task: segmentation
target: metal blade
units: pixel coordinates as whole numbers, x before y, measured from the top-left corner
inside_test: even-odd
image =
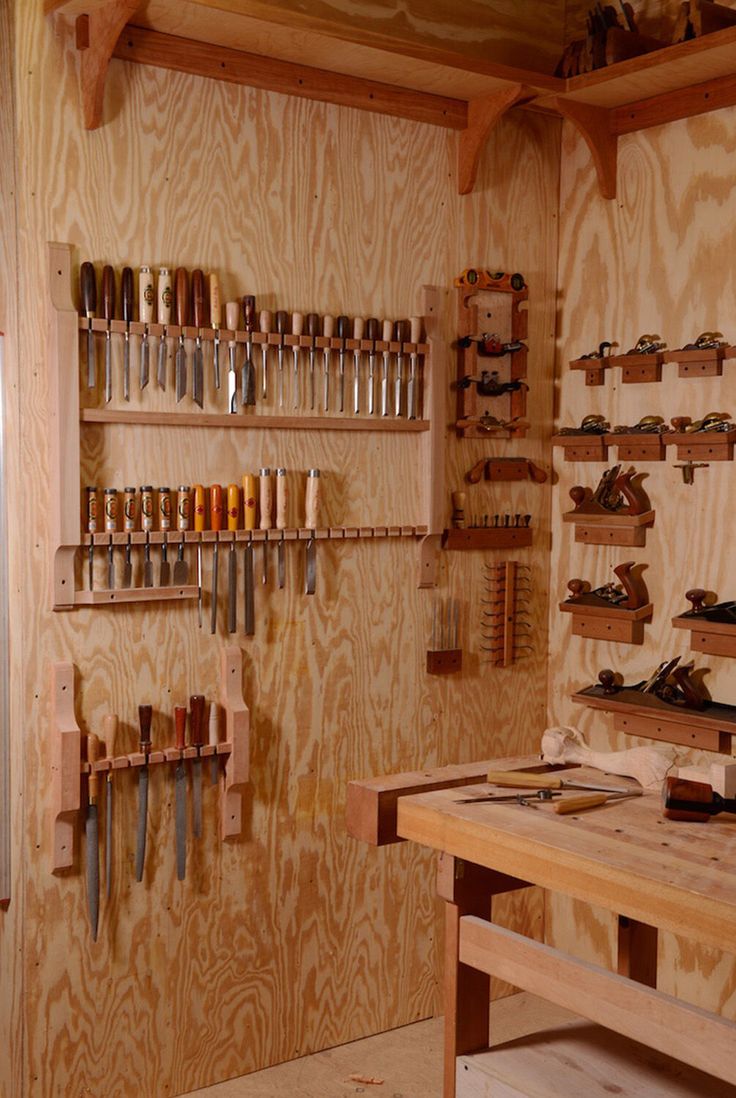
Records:
[[[140,768],[138,783],[138,812],[136,845],[135,864],[136,882],[142,881],[144,867],[146,847],[147,814],[148,794],[148,764]]]
[[[157,376],[157,381],[158,385],[162,390],[166,390],[166,372],[167,346],[165,337],[162,335],[159,340],[158,351]]]
[[[278,353],[278,399],[279,407],[283,407],[284,403],[284,385],[283,362],[283,346],[279,344]]]
[[[215,386],[218,391],[221,387],[221,379],[219,353],[220,343],[219,333],[216,333],[213,345],[213,362]]]
[[[111,894],[112,876],[112,835],[113,813],[113,782],[107,779],[106,784],[106,827],[105,850],[105,890],[106,898],[109,900]]]
[[[236,608],[237,592],[237,556],[235,549],[234,542],[231,543],[228,559],[228,632],[232,634],[236,632],[237,628],[237,612]]]
[[[267,342],[262,345],[262,398],[266,401],[268,390],[267,367],[267,357],[268,353],[267,346]]]
[[[180,341],[176,354],[176,402],[181,401],[186,393],[186,352],[183,343]]]
[[[105,401],[110,402],[112,395],[112,379],[111,356],[111,338],[109,329],[106,334],[105,353]]]
[[[202,764],[199,755],[193,761],[192,769],[193,787],[193,833],[195,838],[201,838],[202,832]]]
[[[86,824],[86,856],[88,907],[90,926],[93,941],[97,941],[99,910],[99,846],[98,823],[98,809],[96,804],[89,804]]]
[[[149,361],[149,346],[148,333],[145,331],[141,341],[140,356],[140,389],[142,390],[148,385],[149,381],[150,368]]]
[[[323,364],[323,370],[324,374],[323,379],[323,399],[324,411],[329,411],[329,369],[330,353],[327,348],[324,353]]]
[[[124,344],[123,380],[123,394],[125,402],[130,400],[130,343],[128,331],[126,332]]]
[[[388,416],[388,385],[389,363],[389,354],[384,352],[383,359],[383,369],[381,381],[381,416]]]
[[[87,353],[87,382],[88,388],[94,388],[96,385],[96,371],[95,348],[94,333],[90,323],[88,330]]]
[[[235,345],[231,345],[229,349],[228,393],[228,412],[234,415],[237,411],[237,392],[236,353]]]
[[[93,590],[94,570],[94,545],[92,542],[89,547],[88,553],[89,591]]]
[[[219,756],[215,753],[210,758],[210,779],[211,785],[217,785],[219,780]]]
[[[395,382],[394,414],[398,417],[401,416],[401,401],[403,381],[403,357],[399,356],[397,360],[397,374]]]
[[[125,589],[130,588],[132,584],[132,572],[131,549],[131,544],[129,539],[125,549],[125,556],[122,582],[121,586]]]
[[[360,355],[358,351],[354,355],[354,376],[353,380],[354,414],[359,414],[360,408],[360,386],[359,375]]]
[[[374,361],[374,356],[371,352],[369,356],[369,372],[368,395],[368,414],[370,415],[374,414],[375,409],[374,402],[374,376],[375,372]]]
[[[201,342],[198,341],[194,354],[193,363],[193,400],[201,409],[203,406],[203,374],[204,368]]]
[[[285,585],[285,544],[283,534],[282,537],[278,543],[277,548],[277,565],[278,585],[279,589],[283,589]]]
[[[242,404],[248,406],[253,406],[256,402],[256,378],[255,367],[249,354],[244,364],[242,371],[242,379],[241,383],[242,391]]]
[[[113,546],[111,542],[108,548],[108,589],[111,590],[115,588],[115,568],[113,550]]]
[[[144,571],[144,587],[153,587],[154,583],[153,563],[150,557],[150,541],[147,539],[145,546]]]
[[[202,545],[200,541],[197,545],[197,575],[198,597],[198,614],[199,628],[202,629],[202,615],[203,605],[202,601],[203,583],[203,560]]]
[[[314,595],[316,586],[316,546],[314,536],[311,536],[307,542],[305,555],[306,571],[305,595]]]
[[[176,561],[174,566],[173,577],[174,586],[184,586],[188,583],[189,573],[189,567],[188,563],[184,558],[184,541],[179,542],[179,548]]]
[[[168,586],[171,582],[171,566],[168,560],[168,548],[167,541],[164,540],[161,551],[161,559],[159,581],[159,586]]]
[[[412,419],[416,419],[416,355],[410,355],[410,374],[407,389],[407,418]]]
[[[264,541],[262,544],[262,584],[266,585],[268,581],[268,542]]]
[[[175,771],[175,830],[177,879],[182,882],[186,876],[186,796],[187,788],[186,769],[183,759],[179,759]]]
[[[244,558],[244,636],[254,636],[254,555],[252,542],[248,542],[245,549]]]
[[[217,606],[218,568],[218,557],[219,543],[215,542],[214,546],[212,576],[211,603],[211,634],[215,634],[216,630]]]
[[[344,353],[341,351],[339,361],[339,411],[344,413],[345,372]]]
[[[309,368],[310,384],[310,409],[314,411],[315,405],[315,351],[313,347],[310,350]]]

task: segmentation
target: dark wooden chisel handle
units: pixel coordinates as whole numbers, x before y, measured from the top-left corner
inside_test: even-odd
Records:
[[[188,274],[186,268],[177,268],[175,275],[175,300],[176,322],[179,327],[184,327],[188,325],[189,312]]]
[[[97,307],[97,289],[95,269],[92,263],[87,261],[82,263],[80,271],[81,309],[84,316],[88,318],[94,318]]]
[[[121,283],[122,311],[122,318],[126,323],[130,323],[134,318],[134,281],[133,270],[129,267],[125,267],[122,272]]]
[[[200,329],[206,326],[205,313],[205,283],[204,274],[201,269],[195,269],[192,273],[191,279],[192,301],[192,309],[193,323],[196,328]]]
[[[186,745],[186,730],[187,710],[185,706],[176,706],[174,709],[175,731],[175,745],[179,750],[183,750]]]
[[[194,746],[201,746],[204,742],[204,715],[205,699],[203,695],[194,695],[189,698],[190,712],[190,743]]]
[[[140,748],[142,752],[147,753],[151,747],[151,737],[152,705],[140,705],[138,708],[139,713],[140,735]]]
[[[102,305],[103,317],[108,322],[114,319],[115,315],[115,274],[112,265],[107,265],[103,268],[102,279]]]

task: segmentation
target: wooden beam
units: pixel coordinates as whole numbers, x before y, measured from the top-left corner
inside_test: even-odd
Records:
[[[533,91],[524,84],[513,84],[509,88],[469,101],[467,112],[467,125],[461,134],[458,155],[458,193],[462,195],[472,192],[476,179],[481,153],[489,135],[502,116],[512,107],[520,101],[534,97]]]
[[[127,22],[140,5],[140,0],[110,0],[103,6],[99,4],[96,10],[78,17],[76,25],[77,47],[81,54],[80,79],[84,126],[89,130],[98,128],[102,120],[105,81],[109,64],[116,41]]]
[[[467,123],[467,106],[463,101],[309,67],[263,56],[164,34],[129,25],[115,46],[113,55],[120,59],[184,72],[237,84],[413,120],[449,128],[462,129]]]
[[[605,108],[595,107],[558,96],[554,103],[557,111],[574,125],[586,141],[592,156],[602,197],[609,200],[615,199],[617,182],[617,136],[612,132],[611,119],[611,111]]]
[[[703,114],[736,104],[736,75],[716,78],[695,85],[613,108],[610,115],[611,132],[617,135],[625,134]]]

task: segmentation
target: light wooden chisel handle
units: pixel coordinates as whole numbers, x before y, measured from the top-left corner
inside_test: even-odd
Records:
[[[487,782],[503,787],[534,789],[562,789],[563,782],[561,778],[553,775],[512,771],[505,772],[490,770],[487,775]]]

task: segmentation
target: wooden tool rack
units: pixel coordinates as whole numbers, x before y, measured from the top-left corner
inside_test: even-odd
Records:
[[[736,358],[736,347],[729,345],[711,348],[663,350],[649,355],[619,355],[588,359],[577,359],[569,362],[570,369],[585,372],[585,386],[604,386],[607,371],[616,368],[621,368],[621,380],[624,384],[662,382],[662,364],[677,364],[679,378],[696,378],[722,376],[724,361]]]

